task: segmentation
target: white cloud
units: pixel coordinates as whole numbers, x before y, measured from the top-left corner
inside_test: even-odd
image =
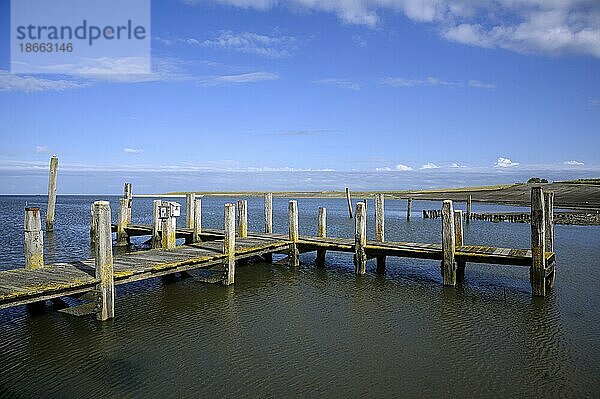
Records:
[[[63,79],[47,79],[38,77],[12,74],[7,71],[0,70],[0,91],[19,92],[60,91],[84,87],[87,84],[79,82]]]
[[[440,167],[435,164],[430,162],[423,165],[422,165],[420,169],[424,170],[425,169],[437,169]]]
[[[400,171],[412,171],[413,169],[412,167],[402,164],[398,164],[397,166],[396,164],[395,170]]]
[[[255,72],[239,74],[229,75],[222,75],[209,77],[200,79],[201,83],[208,86],[228,84],[235,84],[250,83],[262,81],[270,81],[279,79],[279,75],[274,73],[261,71],[259,72]]]
[[[466,166],[458,164],[459,163],[454,162],[452,163],[451,163],[449,167],[452,168],[466,168]]]
[[[452,82],[437,78],[433,77],[428,77],[424,79],[409,79],[394,77],[387,77],[379,80],[380,84],[393,87],[404,87],[427,86],[459,87],[462,86],[462,83]]]
[[[143,153],[143,149],[137,148],[124,148],[123,151],[127,154],[131,154],[135,155]]]
[[[39,145],[35,147],[35,152],[38,153],[49,153],[50,151],[49,147],[44,145]]]
[[[486,89],[495,89],[497,86],[495,84],[484,82],[477,80],[469,80],[467,84],[471,87]]]
[[[519,164],[518,162],[514,162],[508,158],[500,157],[499,157],[494,165],[494,167],[499,168],[506,168],[518,166]]]
[[[313,81],[313,83],[328,85],[332,85],[343,89],[356,90],[360,90],[361,86],[357,83],[349,80],[343,79],[331,78],[327,78],[329,79],[324,79]]]
[[[379,84],[392,87],[407,87],[428,86],[435,87],[435,86],[451,88],[463,87],[467,86],[468,87],[484,89],[496,89],[496,84],[484,82],[477,80],[470,80],[466,83],[446,80],[434,77],[429,77],[422,79],[409,79],[397,77],[387,77],[379,80]]]
[[[563,165],[576,166],[581,166],[585,165],[585,163],[580,161],[574,160],[571,160],[563,162],[565,164]]]
[[[223,31],[214,39],[201,42],[195,39],[187,39],[187,43],[207,47],[218,48],[236,51],[249,54],[254,54],[270,58],[282,58],[289,57],[298,47],[296,38],[288,36],[271,36],[248,32],[235,33],[231,31]]]
[[[393,170],[389,167],[378,167],[374,169],[378,172],[387,172]]]
[[[412,21],[431,24],[436,26],[441,36],[449,40],[469,45],[490,48],[501,48],[522,53],[563,54],[585,54],[600,58],[600,2],[591,0],[488,0],[482,1],[462,0],[265,0],[211,0],[216,3],[248,9],[266,10],[277,7],[286,7],[292,10],[315,11],[334,13],[343,23],[375,27],[381,23],[381,14],[389,10],[403,14]],[[182,0],[189,4],[202,4],[207,0]]]

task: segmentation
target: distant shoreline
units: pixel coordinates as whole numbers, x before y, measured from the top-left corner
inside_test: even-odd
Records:
[[[521,206],[529,206],[531,186],[541,186],[546,190],[554,191],[555,197],[555,207],[579,210],[600,210],[600,183],[596,181],[588,183],[575,181],[576,182],[558,182],[542,184],[533,184],[521,183],[485,186],[419,190],[402,190],[392,191],[388,190],[354,191],[350,187],[352,199],[372,198],[376,193],[384,193],[388,198],[439,201],[447,199],[457,202],[465,202],[468,195],[471,195],[473,202],[493,204]],[[272,191],[273,196],[279,198],[345,198],[345,191]],[[193,191],[196,195],[206,197],[261,197],[266,191],[254,191],[212,192]],[[133,197],[138,198],[185,198],[186,192],[172,192],[156,194],[135,194],[135,186]],[[119,196],[119,194],[58,194],[68,196]],[[45,196],[45,194],[6,194],[5,196]]]

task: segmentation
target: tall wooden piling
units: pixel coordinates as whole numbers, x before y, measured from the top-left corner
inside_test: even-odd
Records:
[[[160,248],[162,245],[161,230],[162,232],[162,222],[160,216],[160,209],[162,202],[161,200],[153,200],[153,221],[152,238],[151,243],[152,241],[152,248]]]
[[[161,227],[162,231],[161,235],[162,241],[162,249],[167,250],[176,249],[176,226],[177,220],[173,213],[175,203],[167,202],[163,202],[160,207],[165,208],[165,214],[161,214]],[[163,212],[161,209],[161,213]]]
[[[320,207],[318,211],[318,229],[317,236],[324,239],[327,235],[327,213],[325,207]],[[318,267],[322,267],[325,265],[326,251],[325,249],[317,249],[316,264]]]
[[[266,234],[272,234],[273,230],[273,207],[272,209],[273,200],[272,193],[264,193],[264,230]]]
[[[289,246],[289,262],[291,267],[299,267],[299,252],[298,248],[297,243],[299,239],[298,216],[298,210],[297,201],[291,200],[288,207],[288,216],[289,238],[290,243]]]
[[[546,265],[545,258],[545,211],[543,191],[541,187],[532,187],[531,194],[531,237],[532,265],[530,269],[530,280],[532,288],[532,294],[535,296],[545,296],[546,281],[545,270]]]
[[[443,258],[441,267],[442,271],[443,285],[455,286],[456,282],[455,242],[454,215],[452,201],[448,200],[443,201],[442,214],[442,254]]]
[[[366,210],[363,202],[356,203],[355,226],[355,252],[354,256],[355,274],[362,275],[366,273],[366,267],[367,257],[365,252],[366,242]]]
[[[124,194],[123,198],[127,199],[128,200],[127,211],[127,220],[128,224],[131,224],[132,216],[132,184],[127,182],[124,185]]]
[[[554,252],[554,192],[549,191],[544,193],[545,215],[545,252]],[[554,282],[556,274],[556,260],[553,265],[546,265],[546,269],[550,266],[554,267],[552,271],[546,276],[546,289],[550,289],[554,287]]]
[[[128,224],[128,220],[129,200],[125,198],[121,198],[119,202],[119,208],[117,230],[117,239],[116,246],[127,246],[129,243],[129,237],[126,231]]]
[[[45,222],[46,226],[46,231],[53,231],[54,227],[57,187],[58,157],[55,155],[53,155],[50,160],[49,172],[48,195],[48,203]]]
[[[455,241],[455,246],[459,247],[464,245],[463,236],[463,219],[462,210],[454,210],[454,219]],[[456,261],[457,267],[457,279],[461,281],[464,277],[465,269],[465,261]]]
[[[94,245],[95,244],[96,234],[96,226],[95,224],[96,220],[94,217],[94,203],[92,203],[90,209],[90,244]]]
[[[470,223],[471,217],[472,195],[469,194],[467,197],[466,212],[466,222],[469,223]]]
[[[114,318],[114,288],[113,265],[111,219],[110,203],[105,201],[94,202],[94,216],[96,228],[96,244],[94,248],[95,268],[95,275],[100,281],[97,286],[99,310],[97,314],[97,318],[102,321],[109,319]]]
[[[348,186],[347,188],[346,186],[345,191],[347,202],[349,217],[350,218],[352,218],[353,217],[352,212],[352,205],[350,192]]]
[[[43,251],[43,233],[41,227],[41,217],[39,208],[35,207],[25,208],[24,231],[24,246],[25,268],[29,270],[35,270],[44,266]]]
[[[407,221],[410,221],[411,215],[412,203],[413,199],[412,198],[408,198],[407,203]]]
[[[194,199],[194,212],[193,235],[193,242],[198,243],[196,242],[201,242],[202,224],[202,202],[200,198]]]
[[[375,240],[381,242],[385,242],[385,203],[384,194],[379,193],[375,195],[375,219],[376,223],[375,228]],[[377,256],[377,271],[382,272],[385,270],[386,256]]]
[[[545,217],[545,252],[554,252],[554,209],[554,192],[549,191],[544,193]]]
[[[248,223],[247,204],[247,200],[238,200],[237,204],[238,216],[238,237],[243,238],[247,237],[248,229]]]
[[[235,278],[235,237],[236,233],[235,224],[235,204],[226,204],[224,208],[224,230],[223,253],[225,256],[224,264],[225,270],[224,276],[222,282],[225,285],[229,285],[234,284]]]
[[[195,193],[187,193],[186,196],[186,227],[189,228],[194,228],[195,215],[194,216],[195,208],[195,201],[196,197]]]

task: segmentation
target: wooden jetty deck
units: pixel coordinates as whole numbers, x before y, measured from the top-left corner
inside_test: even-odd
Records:
[[[378,273],[385,269],[386,256],[440,260],[443,284],[453,286],[464,277],[465,265],[480,263],[529,267],[533,296],[545,296],[547,291],[553,288],[556,265],[556,256],[553,249],[552,193],[543,194],[540,188],[533,188],[531,218],[532,240],[530,249],[499,248],[487,246],[467,245],[463,244],[462,211],[453,211],[451,201],[444,201],[442,209],[441,243],[386,242],[384,235],[384,195],[378,193],[375,199],[376,240],[366,240],[366,206],[363,201],[356,204],[354,238],[326,237],[326,208],[319,208],[317,237],[300,236],[298,232],[298,209],[296,201],[289,201],[287,235],[272,233],[272,195],[265,194],[265,232],[248,232],[247,201],[224,205],[224,229],[202,229],[201,200],[190,194],[187,199],[186,228],[176,228],[177,218],[180,214],[179,203],[154,200],[153,225],[131,224],[131,186],[126,184],[124,197],[120,201],[118,224],[110,224],[110,203],[102,201],[93,202],[91,211],[90,234],[95,257],[81,261],[48,265],[43,263],[43,238],[39,208],[26,208],[24,245],[26,268],[0,272],[0,309],[69,296],[76,296],[92,291],[95,298],[91,303],[99,319],[104,320],[114,317],[114,286],[127,283],[195,269],[210,269],[215,277],[212,281],[227,285],[235,283],[235,263],[260,256],[271,262],[273,253],[285,254],[291,267],[298,266],[300,253],[316,252],[317,266],[323,266],[326,252],[331,251],[354,253],[355,274],[365,274],[367,259],[376,259]],[[130,252],[113,256],[113,245],[127,245],[132,236],[149,236],[153,249]],[[186,245],[176,246],[176,238],[185,238]]]

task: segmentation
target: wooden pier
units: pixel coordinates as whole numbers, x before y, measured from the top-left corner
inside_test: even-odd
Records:
[[[154,202],[154,223],[150,225],[131,224],[131,187],[126,187],[117,225],[110,225],[110,204],[101,200],[92,205],[92,218],[90,224],[94,257],[82,261],[44,265],[39,240],[41,227],[38,208],[28,208],[26,212],[25,253],[28,260],[28,268],[0,271],[0,309],[91,292],[96,294],[90,305],[101,321],[114,317],[114,286],[131,282],[197,269],[211,270],[211,282],[221,282],[226,285],[234,283],[236,263],[258,257],[265,261],[272,261],[272,254],[286,254],[290,267],[299,266],[301,253],[317,252],[317,266],[323,266],[327,251],[354,253],[355,273],[361,275],[366,273],[367,259],[377,259],[377,272],[385,271],[385,258],[389,256],[436,260],[440,262],[443,285],[453,286],[463,278],[465,264],[491,264],[529,267],[533,296],[545,296],[554,283],[556,260],[553,250],[552,193],[543,194],[540,187],[532,189],[532,246],[527,249],[500,248],[464,244],[462,234],[462,212],[453,210],[452,201],[444,201],[442,209],[441,243],[417,243],[384,241],[384,195],[376,195],[376,240],[366,240],[366,205],[362,202],[355,203],[355,237],[347,238],[327,237],[326,208],[319,208],[317,237],[300,236],[298,232],[298,206],[296,200],[289,201],[288,234],[274,234],[272,226],[272,195],[265,194],[265,232],[248,232],[246,200],[225,205],[223,229],[201,229],[201,199],[188,195],[186,228],[176,228],[176,219],[180,213],[180,204],[158,200]],[[113,256],[113,245],[125,245],[133,236],[148,236],[154,248]],[[183,238],[186,244],[176,247],[175,238]]]

